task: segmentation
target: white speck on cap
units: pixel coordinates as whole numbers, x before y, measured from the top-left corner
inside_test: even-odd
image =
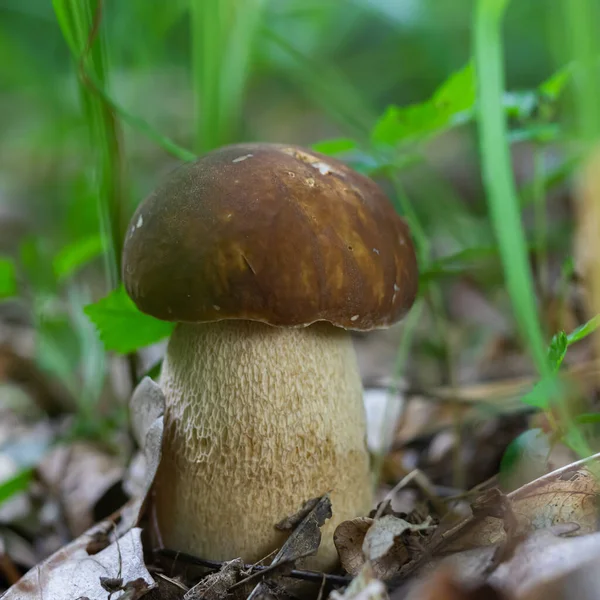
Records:
[[[355,321],[359,318],[359,315],[358,314],[353,316],[349,319],[354,322]]]
[[[378,255],[380,254],[379,250],[377,248],[373,248],[373,252],[377,254]]]
[[[326,175],[332,172],[332,167],[326,163],[321,161],[318,161],[311,164],[314,168],[318,170],[322,175]]]
[[[143,217],[140,213],[140,215],[136,224],[136,228],[138,228],[142,227],[143,223]]]
[[[253,156],[253,154],[247,154],[236,158],[232,160],[232,163],[236,163],[241,162]]]
[[[216,311],[220,311],[220,306],[216,305],[213,305],[213,307]]]

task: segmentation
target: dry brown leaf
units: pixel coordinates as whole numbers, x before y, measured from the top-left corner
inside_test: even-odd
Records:
[[[600,562],[600,533],[568,538],[560,537],[561,528],[556,529],[538,531],[528,537],[516,550],[512,559],[499,566],[490,578],[491,582],[507,590],[517,596],[528,594],[537,587],[568,576],[581,569],[590,563],[594,565],[595,571],[600,574],[597,566]],[[600,586],[596,590],[596,597],[600,597]],[[595,579],[600,585],[600,576]]]
[[[343,522],[337,527],[334,533],[334,543],[338,552],[342,566],[351,575],[356,576],[367,562],[371,565],[372,571],[376,577],[385,581],[397,574],[410,557],[409,552],[402,537],[405,533],[418,531],[430,528],[430,519],[420,524],[413,524],[393,515],[386,515],[378,519],[358,518]]]
[[[327,519],[331,518],[332,514],[331,502],[328,493],[322,497],[304,518],[291,534],[273,560],[271,564],[286,563],[291,563],[302,558],[315,554],[319,547],[321,540],[321,533],[320,528]]]
[[[136,387],[130,399],[130,411],[132,432],[137,443],[140,448],[144,448],[147,434],[154,422],[164,414],[165,404],[165,398],[160,386],[149,377],[144,377]]]
[[[237,582],[241,570],[244,566],[242,559],[238,558],[223,564],[218,572],[208,575],[184,594],[184,600],[222,600],[227,596],[231,587]]]
[[[273,567],[273,571],[280,571],[279,565],[285,569],[293,568],[296,561],[315,554],[318,550],[321,540],[321,533],[320,528],[327,519],[331,518],[332,514],[331,502],[328,494],[324,494],[294,530],[273,559],[269,568]],[[263,596],[273,595],[273,591],[268,589],[267,582],[262,582],[256,585],[248,597],[248,600],[258,600]],[[266,571],[254,573],[238,583],[237,586],[258,576],[266,574]]]
[[[279,530],[284,531],[289,531],[294,529],[317,505],[322,498],[316,497],[305,502],[298,512],[283,519],[274,526]]]
[[[79,441],[69,444],[63,444],[55,447],[42,461],[38,468],[39,477],[58,499],[62,508],[71,534],[76,538],[94,525],[94,506],[107,490],[122,478],[124,467],[119,457],[110,454],[96,445],[86,441]]]
[[[422,524],[414,524],[410,523],[405,520],[392,515],[385,515],[372,523],[365,536],[362,547],[363,554],[373,563],[387,555],[398,543],[401,536],[408,532],[416,532],[431,528],[431,518],[427,518]]]
[[[150,377],[145,377],[136,388],[130,401],[130,412],[132,424],[136,439],[143,449],[145,466],[145,480],[141,487],[139,496],[121,510],[121,520],[119,524],[119,532],[121,533],[138,524],[143,514],[147,498],[153,483],[161,459],[164,422],[165,398],[159,386]]]
[[[154,586],[154,582],[145,566],[139,528],[133,529],[91,557],[87,549],[91,541],[99,534],[106,535],[114,529],[114,523],[110,521],[103,521],[32,569],[16,584],[9,589],[2,600],[72,600],[85,596],[91,600],[106,600],[108,594],[100,578],[108,578],[114,582],[120,581],[121,589],[112,594],[111,600],[140,598],[141,594]]]
[[[374,520],[366,517],[360,517],[351,520],[345,521],[339,524],[335,530],[333,538],[336,549],[340,558],[341,565],[349,575],[356,577],[365,563],[365,558],[363,554],[362,548],[366,534]]]
[[[600,485],[592,470],[600,467],[600,453],[592,457],[572,464],[552,472],[510,493],[507,497],[511,503],[513,512],[518,521],[517,533],[521,534],[551,527],[559,524],[574,523],[578,526],[577,535],[595,532],[597,527],[600,492]],[[498,543],[505,540],[504,524],[502,520],[486,516],[475,525],[465,530],[464,534],[456,536],[452,542],[445,550],[456,551]]]

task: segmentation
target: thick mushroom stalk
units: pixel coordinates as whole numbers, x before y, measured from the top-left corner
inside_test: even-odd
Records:
[[[330,492],[334,516],[323,526],[323,540],[317,557],[307,564],[324,570],[333,566],[337,557],[332,538],[334,528],[340,522],[368,512],[372,499],[361,383],[349,333],[322,322],[306,328],[285,329],[248,321],[224,321],[202,325],[178,324],[170,341],[161,379],[167,402],[164,453],[156,484],[156,508],[162,540],[167,547],[181,549],[202,557],[224,560],[240,556],[247,562],[259,561],[281,545],[287,535],[274,528],[276,523],[299,510],[305,500]]]
[[[155,317],[178,323],[169,344],[161,382],[166,396],[166,436],[156,486],[155,507],[163,543],[175,550],[190,552],[209,559],[259,560],[278,548],[286,537],[274,525],[300,508],[305,501],[331,491],[333,517],[324,527],[322,549],[312,566],[326,569],[334,559],[332,530],[341,520],[362,515],[368,510],[371,496],[360,380],[348,330],[366,331],[391,325],[403,317],[416,298],[417,266],[409,231],[377,184],[333,159],[292,145],[246,144],[220,148],[179,169],[140,205],[131,221],[123,252],[123,281],[137,308]]]

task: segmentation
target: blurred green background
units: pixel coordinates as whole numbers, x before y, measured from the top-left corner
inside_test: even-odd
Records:
[[[4,322],[33,329],[32,354],[37,365],[62,383],[74,401],[85,435],[98,434],[112,413],[100,400],[109,380],[110,394],[123,400],[134,382],[153,364],[135,352],[167,336],[171,327],[139,314],[119,288],[119,256],[125,227],[136,206],[177,164],[225,143],[252,140],[297,143],[335,154],[376,178],[411,225],[421,264],[421,296],[405,324],[392,371],[410,374],[414,382],[451,385],[505,376],[503,369],[469,368],[491,338],[500,334],[519,349],[518,368],[510,374],[534,374],[545,380],[557,371],[572,340],[552,338],[555,333],[585,324],[595,311],[572,309],[576,216],[570,179],[599,131],[596,26],[599,6],[595,0],[478,0],[104,0],[1,0],[0,221],[0,306]],[[496,311],[470,320],[453,305],[453,295],[464,283],[477,290]],[[128,356],[129,384],[113,383],[115,366],[107,350]],[[567,318],[552,311],[556,304],[569,307]],[[535,407],[547,408],[549,400],[532,399]],[[14,326],[0,341],[15,340]]]

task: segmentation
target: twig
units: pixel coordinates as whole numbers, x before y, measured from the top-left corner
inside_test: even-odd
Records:
[[[161,579],[185,592],[189,591],[189,588],[177,580],[166,575],[164,573],[156,572],[154,576]]]
[[[285,577],[318,583],[321,583],[324,577],[328,584],[347,586],[351,581],[353,577],[348,576],[323,573],[315,571],[307,571],[294,569],[284,574]],[[163,548],[155,550],[155,553],[173,559],[179,559],[185,562],[205,567],[213,571],[219,571],[226,562],[216,561],[196,557],[192,555]],[[278,567],[282,566],[282,563],[278,563],[272,566],[254,565],[244,565],[242,569],[247,570],[256,571],[255,575],[271,571]],[[236,586],[247,582],[247,578],[235,584]]]
[[[434,488],[422,471],[415,469],[409,473],[388,492],[383,500],[379,505],[373,519],[377,519],[381,517],[386,507],[392,500],[396,494],[414,480],[416,487],[425,495],[439,515],[442,516],[446,514],[448,510],[443,501],[437,497]]]

